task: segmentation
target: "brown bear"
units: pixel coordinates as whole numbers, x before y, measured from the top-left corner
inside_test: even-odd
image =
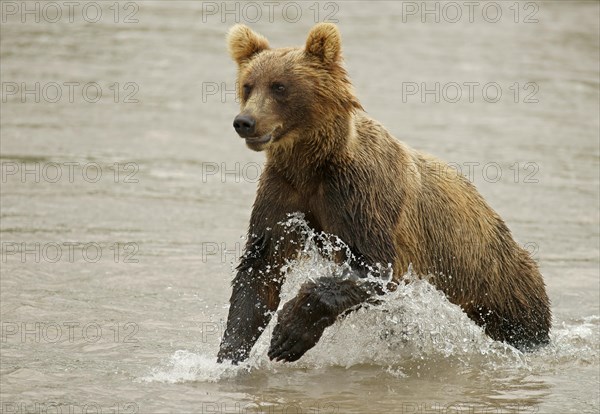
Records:
[[[529,349],[548,342],[551,316],[544,282],[535,262],[514,240],[507,226],[467,179],[438,159],[410,148],[396,139],[379,123],[367,116],[356,97],[342,62],[340,33],[335,25],[321,22],[310,31],[304,48],[270,48],[267,40],[244,25],[235,25],[228,33],[229,52],[238,65],[241,111],[232,124],[249,148],[267,153],[250,221],[247,243],[234,279],[227,325],[218,355],[218,361],[230,360],[234,363],[245,360],[279,304],[280,289],[285,277],[282,265],[298,256],[301,244],[295,235],[281,225],[290,213],[301,212],[311,227],[318,231],[337,236],[348,246],[349,253],[338,259],[350,264],[350,270],[341,275],[328,275],[304,284],[296,297],[284,305],[273,333],[268,356],[273,360],[295,361],[316,344],[325,329],[343,315],[396,286],[412,264],[413,271],[444,292],[449,301],[461,307],[493,339],[506,342],[521,349]]]

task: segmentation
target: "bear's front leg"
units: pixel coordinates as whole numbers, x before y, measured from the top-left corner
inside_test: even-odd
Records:
[[[280,224],[288,218],[288,212],[302,211],[302,207],[297,203],[299,199],[286,183],[269,172],[268,168],[263,172],[251,217],[246,247],[233,282],[227,324],[217,357],[218,362],[229,361],[236,363],[246,360],[252,348],[269,322],[280,301],[279,293],[286,274],[282,273],[282,265],[298,255],[300,235]]]
[[[237,275],[233,282],[233,290],[230,303],[230,309],[227,322],[227,326],[218,353],[217,362],[228,360],[235,364],[247,359],[253,346],[270,320],[279,303],[279,292],[281,283],[275,275],[270,275],[270,280],[249,268],[239,270]]]
[[[368,300],[377,290],[368,284],[361,284],[357,281],[332,277],[324,277],[312,282],[305,283],[297,296],[285,304],[278,315],[278,322],[273,332],[268,356],[272,360],[293,362],[300,358],[317,343],[326,328],[334,323],[339,316]]]

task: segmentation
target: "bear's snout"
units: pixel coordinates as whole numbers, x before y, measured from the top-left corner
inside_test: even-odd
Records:
[[[233,126],[236,131],[240,136],[244,138],[248,138],[254,136],[255,134],[256,121],[252,116],[240,114],[235,117],[233,122]]]

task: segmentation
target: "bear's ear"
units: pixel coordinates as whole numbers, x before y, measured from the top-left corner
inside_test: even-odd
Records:
[[[248,61],[253,55],[269,48],[269,44],[266,38],[253,31],[248,27],[242,24],[237,24],[230,29],[227,35],[228,50],[232,58],[240,65]]]
[[[326,64],[330,64],[338,62],[341,57],[341,36],[337,26],[331,23],[319,23],[312,28],[308,36],[305,47],[305,53],[316,57]]]

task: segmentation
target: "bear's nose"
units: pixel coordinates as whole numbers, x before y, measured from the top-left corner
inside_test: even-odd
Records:
[[[255,132],[256,123],[254,118],[247,115],[243,115],[239,114],[241,115],[236,116],[234,120],[233,125],[236,131],[240,136],[245,138],[253,136]]]

